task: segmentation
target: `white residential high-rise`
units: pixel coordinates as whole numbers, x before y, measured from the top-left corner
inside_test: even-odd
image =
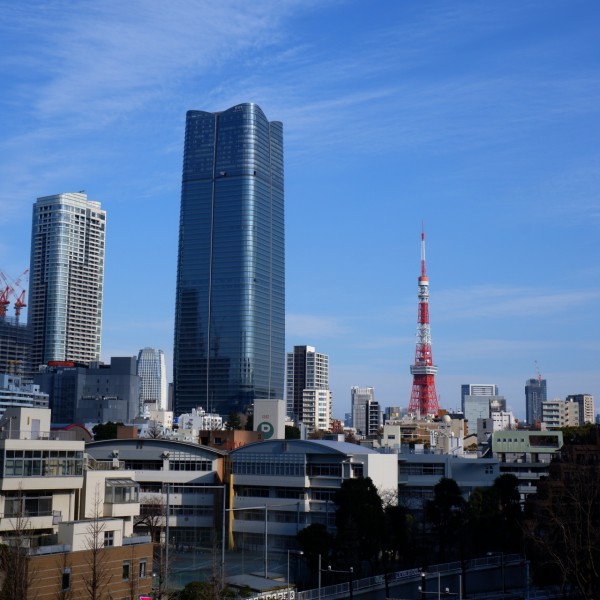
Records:
[[[156,403],[156,408],[160,410],[166,410],[168,401],[168,391],[164,352],[159,349],[146,347],[139,351],[137,365],[137,374],[141,379],[141,383],[140,400],[142,404],[147,403]]]
[[[329,360],[328,355],[316,352],[316,348],[309,346],[294,346],[293,351],[287,354],[286,384],[287,394],[287,412],[295,421],[304,423],[308,429],[315,428],[320,428],[327,422],[327,430],[331,421],[331,393],[329,389]],[[326,400],[323,393],[311,393],[305,394],[305,391],[316,392],[328,392]]]
[[[86,194],[81,192],[61,194],[38,198],[33,207],[28,319],[32,334],[32,364],[34,369],[50,361],[71,361],[85,363],[99,360],[101,347],[102,316],[106,222],[106,215],[99,202],[88,200]]]

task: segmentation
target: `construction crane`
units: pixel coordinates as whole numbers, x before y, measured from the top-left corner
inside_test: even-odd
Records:
[[[4,318],[6,315],[7,306],[10,304],[9,298],[12,288],[8,284],[5,289],[0,292],[0,318]]]
[[[26,290],[21,286],[21,282],[28,273],[30,269],[26,269],[12,284],[8,278],[4,273],[0,271],[0,277],[6,285],[5,289],[0,294],[0,317],[5,317],[7,308],[10,303],[10,296],[18,294],[14,303],[15,313],[18,322],[22,308],[26,307],[25,298]]]
[[[535,366],[537,374],[538,381],[540,382],[542,381],[542,377],[537,360],[535,360]]]

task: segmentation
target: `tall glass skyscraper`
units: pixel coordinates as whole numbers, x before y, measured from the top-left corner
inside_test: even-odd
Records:
[[[526,413],[526,420],[528,425],[533,425],[542,420],[542,402],[547,401],[547,387],[546,380],[539,377],[536,379],[530,379],[526,382],[525,389]]]
[[[139,351],[137,363],[137,375],[140,376],[140,400],[142,404],[149,403],[155,403],[158,410],[167,410],[168,391],[164,352],[162,350],[149,347],[145,347]]]
[[[285,353],[284,344],[285,329],[284,204],[282,123],[268,121],[261,109],[254,103],[236,105],[224,112],[212,113],[194,110],[187,112],[182,185],[174,344],[174,409],[176,413],[187,413],[199,406],[210,412],[226,415],[233,411],[241,412],[256,399],[283,398]]]
[[[85,363],[99,360],[101,347],[102,312],[103,298],[106,216],[99,202],[88,200],[86,194],[81,193],[66,193],[38,198],[33,208],[28,320],[32,336],[32,364],[34,368],[49,361],[73,361]]]

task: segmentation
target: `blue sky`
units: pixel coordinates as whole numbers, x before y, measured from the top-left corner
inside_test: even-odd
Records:
[[[171,362],[181,166],[185,111],[191,108],[218,112],[246,100],[259,103],[269,119],[284,122],[286,181],[287,346],[309,344],[330,355],[335,416],[349,410],[349,387],[373,385],[381,405],[408,405],[411,384],[409,366],[414,358],[421,222],[425,222],[434,360],[438,365],[437,387],[442,407],[458,407],[461,383],[497,383],[517,416],[524,416],[524,380],[536,376],[536,360],[552,398],[587,391],[600,402],[599,379],[600,348],[598,234],[600,219],[600,83],[599,4],[594,0],[475,2],[471,1],[243,0],[22,1],[0,0],[0,269],[14,278],[29,265],[31,205],[39,195],[84,190],[108,212],[103,357],[132,355],[145,345],[163,348]]]

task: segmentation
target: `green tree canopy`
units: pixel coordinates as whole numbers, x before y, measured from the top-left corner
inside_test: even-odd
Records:
[[[385,524],[385,519],[382,501],[375,486],[370,478],[360,478],[345,479],[333,498],[336,504],[337,550],[338,556],[344,568],[354,567],[355,572],[359,572],[362,561],[368,561],[372,564],[377,560],[383,543]]]
[[[446,561],[457,547],[463,548],[461,543],[467,514],[466,508],[467,504],[457,483],[453,479],[442,477],[439,482],[434,488],[434,498],[426,503],[425,510],[425,519],[431,526],[438,542],[439,560]]]
[[[110,420],[109,422],[95,425],[92,429],[94,436],[94,441],[117,439],[117,427],[123,425],[123,422],[114,423]]]

